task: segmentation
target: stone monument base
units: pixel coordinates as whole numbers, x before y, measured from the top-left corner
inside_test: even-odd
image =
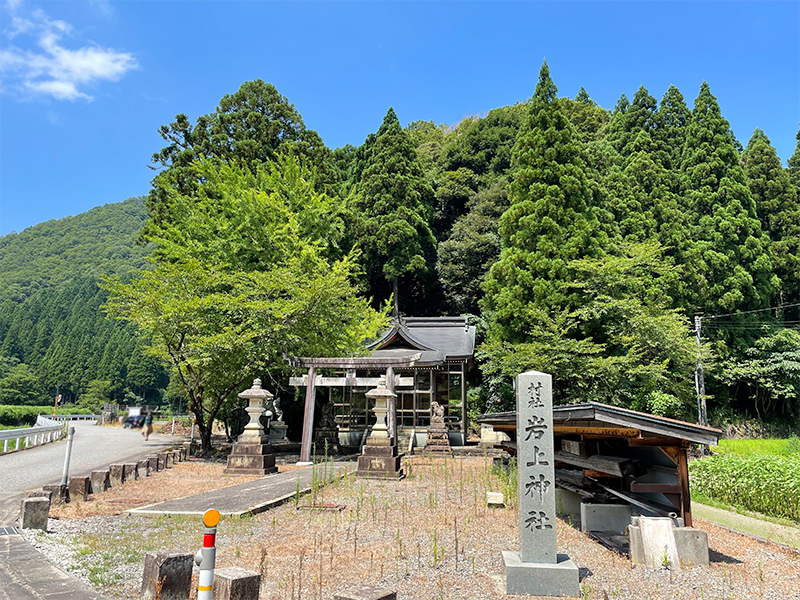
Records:
[[[503,558],[506,569],[506,582],[507,594],[512,595],[554,596],[581,597],[579,578],[579,572],[577,567],[566,554],[558,554],[556,564],[522,562],[519,552],[509,551],[503,551]]]
[[[278,421],[274,421],[270,424],[269,433],[269,441],[272,443],[280,443],[288,441],[287,435],[287,431],[288,427],[285,423]]]
[[[339,453],[339,446],[338,429],[317,429],[315,432],[315,438],[313,444],[314,453],[318,459],[325,456],[327,451],[327,456],[332,456]]]
[[[265,475],[275,473],[279,470],[275,465],[275,457],[267,436],[260,436],[249,440],[236,442],[228,459],[227,468],[222,472],[227,475]]]
[[[358,465],[355,476],[376,479],[402,479],[404,475],[401,465],[401,458],[398,454],[396,446],[393,446],[389,438],[371,438],[367,440],[363,450],[363,454],[358,458]]]

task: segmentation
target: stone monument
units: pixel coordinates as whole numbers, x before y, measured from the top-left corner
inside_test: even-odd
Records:
[[[452,456],[452,452],[447,427],[444,422],[444,408],[438,403],[432,400],[431,405],[431,419],[427,435],[427,440],[423,451],[440,454],[448,454]]]
[[[389,433],[386,421],[388,410],[388,400],[396,396],[393,392],[386,388],[385,376],[381,376],[378,387],[366,393],[367,398],[374,399],[375,403],[373,410],[376,416],[376,422],[364,447],[362,455],[358,458],[357,477],[363,477],[381,479],[403,479],[404,474],[400,465],[401,459]]]
[[[287,433],[288,427],[283,420],[283,412],[280,407],[280,397],[275,397],[272,404],[272,411],[275,416],[275,420],[270,423],[269,436],[271,443],[283,443],[288,442]]]
[[[521,552],[503,551],[503,557],[506,568],[508,594],[525,594],[537,596],[580,596],[579,571],[566,554],[558,554],[556,547],[556,520],[552,402],[552,377],[544,373],[529,371],[516,376],[515,383],[517,406],[518,500],[521,535]]]
[[[277,472],[275,464],[275,456],[269,441],[269,437],[265,433],[259,419],[264,411],[263,400],[272,398],[272,394],[261,387],[261,379],[255,379],[251,388],[240,393],[238,397],[249,401],[249,406],[245,409],[251,419],[235,444],[228,458],[227,467],[223,474],[265,475]]]
[[[319,423],[316,427],[314,433],[314,452],[318,458],[322,456],[327,452],[327,455],[338,454],[339,448],[338,429],[333,414],[334,410],[334,406],[332,402],[328,401],[321,406],[321,417]]]

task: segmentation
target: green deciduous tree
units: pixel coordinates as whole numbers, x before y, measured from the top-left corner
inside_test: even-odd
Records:
[[[792,329],[782,329],[758,339],[752,347],[747,349],[743,358],[725,362],[721,374],[722,380],[730,385],[746,386],[751,401],[757,415],[761,418],[773,413],[794,417],[800,416],[800,405],[797,400],[800,396],[800,332]]]
[[[259,375],[281,379],[285,373],[283,354],[328,356],[354,353],[385,324],[385,316],[369,308],[350,281],[356,255],[351,254],[339,260],[329,259],[330,249],[341,235],[333,201],[318,190],[312,173],[295,158],[283,157],[254,169],[207,160],[191,166],[205,184],[190,196],[170,190],[171,221],[153,224],[147,238],[158,245],[151,270],[141,271],[131,283],[109,278],[104,284],[112,293],[106,308],[111,315],[133,322],[152,342],[154,351],[171,365],[181,382],[196,419],[204,449],[210,448],[212,423],[224,403]]]
[[[693,372],[696,353],[694,342],[688,334],[691,325],[682,313],[668,308],[669,291],[679,275],[656,242],[625,245],[622,255],[579,259],[570,263],[570,269],[575,275],[574,291],[582,298],[578,310],[547,311],[540,308],[539,325],[524,342],[516,344],[493,340],[480,350],[489,358],[482,368],[491,381],[509,378],[524,370],[535,369],[553,374],[556,400],[560,402],[596,401],[627,406],[642,410],[657,410],[666,416],[685,417],[693,403]]]
[[[0,379],[0,405],[40,405],[49,403],[39,379],[27,364],[14,361],[13,365],[5,369],[4,375]]]
[[[449,314],[479,314],[479,303],[483,295],[483,284],[486,274],[500,255],[501,248],[500,237],[498,229],[500,216],[508,207],[505,179],[497,181],[495,186],[478,192],[469,201],[467,214],[457,220],[448,239],[439,244],[437,270],[446,301],[446,309]]]

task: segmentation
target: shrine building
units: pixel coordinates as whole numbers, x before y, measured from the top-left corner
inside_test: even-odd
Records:
[[[472,365],[475,341],[475,326],[471,326],[466,317],[399,317],[392,320],[391,327],[378,339],[367,346],[369,353],[362,356],[335,358],[287,357],[291,366],[308,370],[307,374],[290,378],[290,385],[307,387],[300,460],[307,460],[314,427],[314,404],[318,397],[316,389],[324,390],[327,402],[331,403],[340,441],[344,445],[359,445],[373,417],[365,393],[377,386],[381,375],[386,375],[386,386],[398,396],[388,415],[390,434],[404,448],[414,434],[416,445],[424,445],[431,416],[431,401],[437,402],[444,408],[444,416],[452,445],[464,445],[466,437],[466,373]]]

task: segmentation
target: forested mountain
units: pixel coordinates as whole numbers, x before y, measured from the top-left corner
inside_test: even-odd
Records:
[[[137,243],[139,233],[147,217],[144,197],[94,208],[78,215],[41,223],[19,232],[0,237],[0,303],[8,299],[18,303],[37,291],[78,277],[95,277],[109,273],[124,273],[144,266],[149,249]]]
[[[510,401],[510,376],[528,368],[552,372],[559,402],[596,400],[686,419],[697,418],[694,368],[700,355],[707,375],[707,401],[718,422],[736,412],[789,420],[800,417],[800,368],[794,358],[800,346],[800,196],[800,145],[785,167],[764,133],[756,129],[745,148],[739,143],[709,85],[703,81],[692,104],[672,85],[659,101],[643,86],[608,109],[599,106],[582,87],[573,99],[561,95],[545,63],[528,99],[449,126],[418,120],[404,127],[392,108],[361,145],[329,150],[287,99],[262,80],[248,82],[193,124],[184,114],[159,130],[167,145],[151,157],[159,168],[145,209],[140,199],[95,210],[73,219],[82,226],[58,233],[59,220],[0,239],[0,355],[0,399],[14,381],[35,378],[51,395],[57,385],[75,395],[154,394],[167,383],[161,365],[145,348],[159,349],[155,339],[137,339],[120,322],[104,321],[98,310],[106,296],[93,285],[98,274],[120,274],[123,279],[111,285],[118,314],[160,336],[167,331],[156,327],[171,311],[190,307],[160,305],[140,288],[124,286],[124,273],[142,265],[147,248],[133,244],[147,215],[150,219],[141,236],[158,244],[155,265],[177,280],[207,281],[196,289],[200,310],[211,297],[217,310],[228,302],[243,302],[236,310],[199,312],[204,338],[220,344],[224,330],[257,337],[242,315],[259,310],[255,297],[225,298],[251,277],[263,284],[279,270],[290,280],[313,265],[340,265],[354,289],[377,309],[393,296],[397,312],[408,315],[473,315],[480,327],[479,369],[470,395],[473,413]],[[273,240],[254,233],[238,241],[265,213],[254,210],[263,204],[275,216],[260,232],[286,219]],[[275,252],[286,237],[306,263],[289,264]],[[207,257],[221,251],[228,281]],[[195,202],[210,215],[199,228]],[[702,347],[695,341],[695,317],[700,317]],[[183,358],[160,352],[176,366]],[[338,290],[351,303],[351,290]]]
[[[146,354],[132,327],[124,323],[107,319],[101,308],[108,295],[97,286],[99,276],[116,273],[123,275],[144,267],[152,248],[136,242],[147,215],[144,197],[95,208],[83,214],[43,223],[0,238],[0,404],[49,404],[58,391],[66,401],[76,401],[81,395],[101,401],[124,397],[126,389],[132,395],[151,397],[166,384],[164,367]]]

